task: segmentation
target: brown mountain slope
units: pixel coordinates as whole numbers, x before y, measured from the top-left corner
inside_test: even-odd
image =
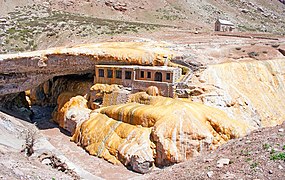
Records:
[[[95,17],[128,21],[137,21],[167,24],[182,26],[188,29],[196,29],[211,30],[214,22],[216,18],[228,19],[237,24],[238,28],[245,30],[253,30],[275,32],[283,31],[285,26],[284,18],[285,12],[285,7],[280,1],[276,0],[269,1],[267,0],[253,0],[249,1],[239,0],[225,0],[223,1],[211,0],[145,0],[79,0],[13,0],[9,1],[5,0],[1,0],[0,5],[2,14],[12,11],[15,6],[30,5],[34,3],[40,4],[48,7],[52,9],[60,10],[68,12],[89,15]]]

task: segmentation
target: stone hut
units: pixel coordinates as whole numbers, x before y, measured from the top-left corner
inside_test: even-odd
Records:
[[[218,19],[215,23],[215,31],[231,32],[235,29],[234,25],[231,21]]]

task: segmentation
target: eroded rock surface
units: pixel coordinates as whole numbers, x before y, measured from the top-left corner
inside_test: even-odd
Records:
[[[91,112],[83,111],[84,117],[90,116],[88,120],[75,120],[81,116],[74,116],[74,122],[76,127],[72,140],[80,145],[87,150],[90,154],[102,157],[110,162],[117,164],[122,163],[126,166],[131,166],[133,170],[143,173],[150,171],[154,162],[158,166],[165,166],[184,161],[198,155],[204,148],[209,149],[215,148],[231,139],[243,136],[252,129],[249,125],[230,118],[223,111],[184,99],[175,99],[158,96],[151,96],[144,92],[130,95],[129,103],[104,107]],[[86,109],[87,100],[83,100],[82,97],[78,96],[72,98],[61,108],[60,112],[62,116],[56,116],[59,118],[60,126],[66,128],[67,121],[69,112],[75,113],[82,108]],[[73,109],[72,104],[79,108],[77,110]],[[59,103],[62,98],[59,95]]]
[[[133,170],[143,173],[148,172],[152,168],[154,160],[154,144],[150,141],[149,137],[151,132],[151,128],[145,128],[140,126],[136,126],[121,122],[122,121],[117,121],[103,114],[97,113],[95,112],[90,114],[90,119],[84,122],[76,128],[75,134],[73,136],[71,140],[77,143],[86,149],[91,155],[95,155],[99,157],[102,157],[112,163],[117,164],[123,163],[124,165],[134,167]],[[145,166],[146,163],[150,166]]]
[[[134,102],[123,105],[111,106],[104,108],[102,108],[100,112],[108,116],[123,122],[135,125],[141,125],[145,127],[153,127],[152,134],[151,136],[156,145],[156,165],[163,166],[187,160],[198,154],[205,148],[214,148],[233,138],[236,138],[244,135],[251,130],[247,123],[241,123],[228,117],[227,114],[217,109],[209,107],[199,103],[192,102],[186,99],[175,99],[158,96],[150,96],[145,93],[138,93],[133,95],[130,100]]]
[[[285,63],[284,59],[274,59],[276,60],[260,61],[255,61],[251,60],[246,62],[232,62],[213,65],[208,65],[207,69],[201,72],[197,72],[196,76],[193,76],[190,82],[191,86],[200,89],[202,93],[191,97],[194,101],[198,101],[210,106],[218,108],[224,111],[232,118],[248,123],[255,128],[273,126],[280,124],[284,121],[285,117],[284,111],[285,107],[284,99],[285,97],[285,86],[284,88],[285,79],[284,75],[285,71]]]
[[[101,63],[110,64],[125,64],[148,65],[163,65],[166,57],[171,58],[173,54],[166,46],[167,45],[155,42],[113,42],[111,43],[103,43],[83,45],[66,48],[56,48],[45,50],[14,54],[0,55],[0,95],[10,94],[12,93],[19,92],[31,89],[49,80],[56,76],[61,76],[71,74],[82,74],[93,73],[95,64]]]
[[[90,88],[93,84],[93,78],[88,77],[84,76],[65,76],[61,77],[57,77],[47,81],[41,84],[37,87],[32,89],[28,92],[26,92],[26,93],[29,98],[32,105],[51,106],[55,106],[58,104],[57,101],[60,94],[64,92],[71,92],[72,94],[71,98],[72,97],[77,95],[86,96],[90,93]]]
[[[89,119],[89,115],[91,111],[87,106],[87,101],[84,97],[80,96],[73,97],[75,93],[65,92],[60,95],[58,99],[58,105],[57,109],[53,114],[53,118],[55,122],[59,124],[59,126],[67,130],[73,134],[74,131],[77,125],[86,120]]]

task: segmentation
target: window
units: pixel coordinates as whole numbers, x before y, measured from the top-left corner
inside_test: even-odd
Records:
[[[113,70],[107,70],[107,77],[109,78],[113,78]]]
[[[132,72],[130,71],[125,71],[125,79],[131,79]]]
[[[140,77],[143,78],[144,78],[144,71],[140,71]]]
[[[104,69],[99,69],[99,77],[104,77]]]
[[[147,72],[147,78],[151,78],[151,72]]]
[[[117,79],[121,79],[122,77],[122,71],[120,70],[116,70],[116,77]]]
[[[166,73],[166,80],[170,80],[170,73]]]

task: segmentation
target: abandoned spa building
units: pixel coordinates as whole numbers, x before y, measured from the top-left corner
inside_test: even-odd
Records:
[[[132,88],[132,92],[136,92],[146,90],[146,88],[150,86],[154,86],[158,87],[161,95],[169,97],[173,97],[174,93],[175,82],[180,78],[182,74],[182,70],[180,68],[164,66],[143,66],[131,65],[127,66],[123,65],[95,65],[95,75],[94,79],[95,83],[110,84],[116,84],[121,85]]]

